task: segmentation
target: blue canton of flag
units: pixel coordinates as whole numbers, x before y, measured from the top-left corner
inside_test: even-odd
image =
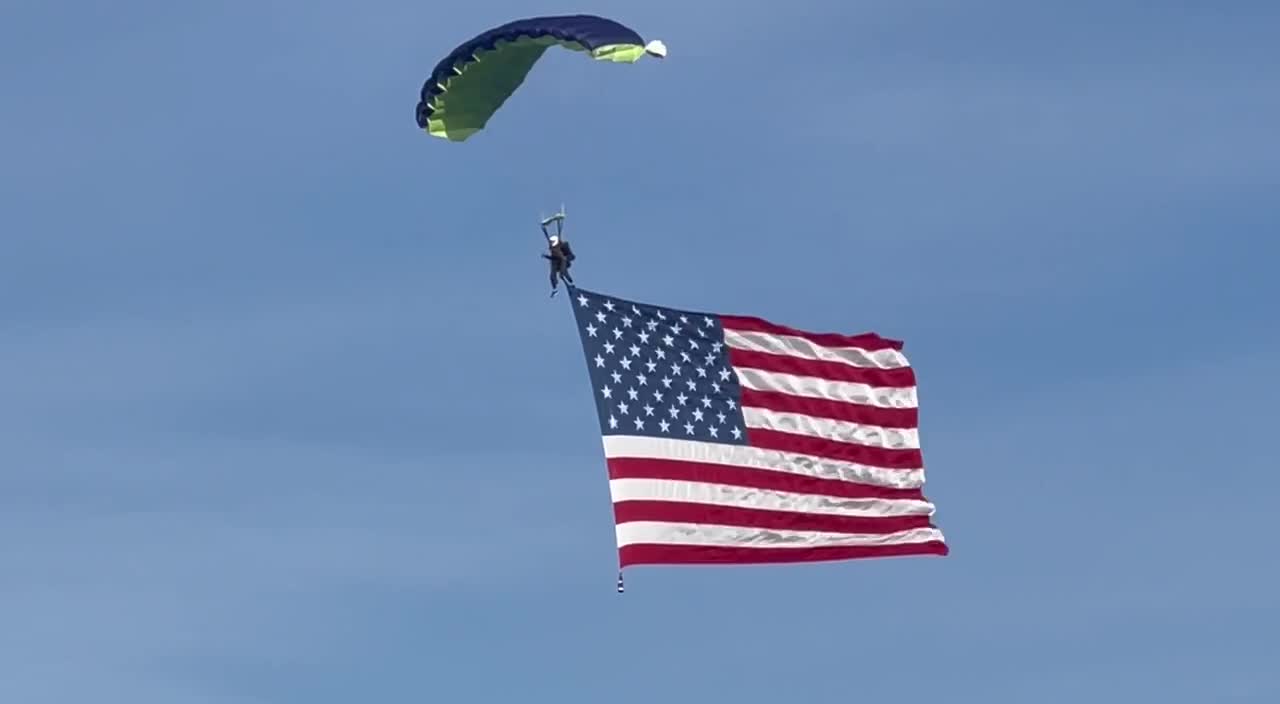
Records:
[[[580,289],[573,289],[573,307],[588,366],[602,435],[620,434],[746,445],[746,429],[741,407],[741,388],[729,363],[723,328],[717,315],[677,310],[613,298]]]

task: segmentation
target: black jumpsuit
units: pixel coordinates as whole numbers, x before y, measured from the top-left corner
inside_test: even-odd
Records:
[[[573,285],[573,280],[568,271],[575,257],[567,241],[561,240],[559,243],[550,247],[551,254],[544,254],[543,257],[548,259],[550,264],[550,281],[553,291],[557,288],[559,279],[563,278],[568,284]]]

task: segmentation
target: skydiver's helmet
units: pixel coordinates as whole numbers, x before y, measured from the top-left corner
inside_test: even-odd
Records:
[[[554,234],[549,236],[549,244],[552,248],[556,246],[561,242],[559,235]]]

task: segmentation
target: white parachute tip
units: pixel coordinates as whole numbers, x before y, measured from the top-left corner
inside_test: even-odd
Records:
[[[660,40],[655,39],[647,43],[644,49],[646,53],[659,58],[665,58],[667,54],[667,46]]]

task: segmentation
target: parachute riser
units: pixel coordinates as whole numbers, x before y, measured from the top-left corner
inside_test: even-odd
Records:
[[[547,226],[554,223],[556,227],[555,236],[562,239],[566,215],[563,203],[559,212],[548,217],[540,217],[540,223],[542,232],[549,242],[552,234],[547,231]]]

